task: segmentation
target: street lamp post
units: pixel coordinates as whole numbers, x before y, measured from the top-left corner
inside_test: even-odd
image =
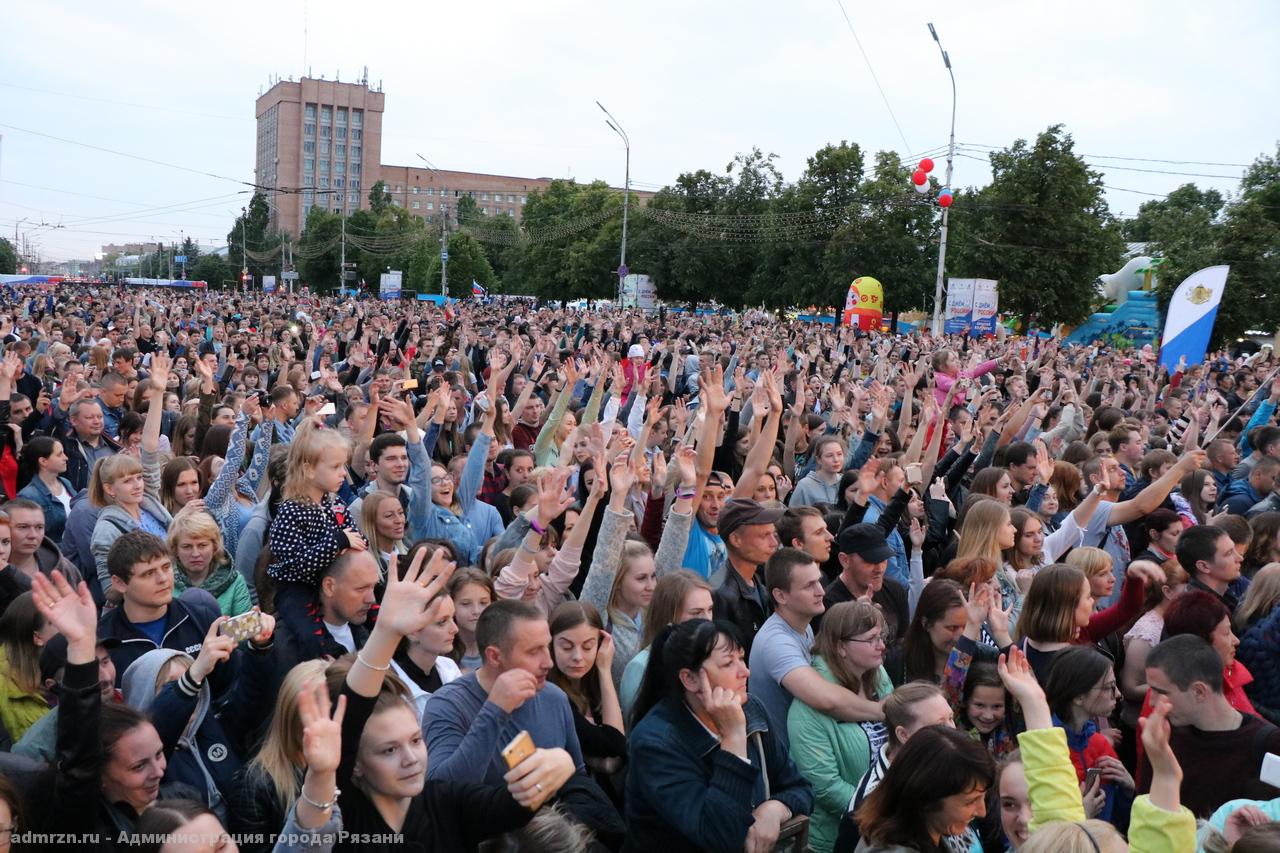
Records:
[[[617,301],[620,308],[622,304],[624,278],[627,274],[626,257],[629,211],[629,138],[619,123],[600,102],[596,101],[598,107],[604,112],[607,117],[606,124],[624,141],[625,157],[624,190],[624,214],[622,232]]]
[[[935,303],[933,315],[933,335],[941,335],[943,328],[943,301],[945,270],[945,262],[948,232],[949,207],[942,207],[942,213],[935,293]],[[951,187],[955,144],[956,86],[953,72],[948,53],[942,47],[937,32],[930,22],[927,27],[933,39],[938,45],[942,59],[950,77],[953,97],[949,145],[944,186]]]
[[[444,178],[438,169],[420,153],[415,155],[423,161],[434,174],[441,179],[441,200],[440,210],[442,227],[441,242],[441,297],[447,299],[448,292],[447,285],[448,245],[448,219],[447,204],[444,200],[447,196],[447,187],[444,183]]]

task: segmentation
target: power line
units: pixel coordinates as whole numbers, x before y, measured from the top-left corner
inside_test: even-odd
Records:
[[[1088,163],[1091,167],[1103,170],[1116,170],[1142,173],[1205,178],[1234,181],[1239,179],[1239,176],[1152,169],[1096,163]],[[970,154],[958,153],[958,155],[981,161],[989,158],[993,152],[980,151],[981,157]],[[968,147],[967,143],[957,147]],[[1091,155],[1077,155],[1083,158]]]
[[[1226,167],[1251,168],[1252,164],[1186,160],[1179,160],[1112,155],[1080,154],[1081,157],[1097,159],[1113,159],[1125,161],[1156,163],[1172,165],[1196,165]],[[1003,149],[1009,147],[977,143],[956,143],[974,148]]]
[[[875,72],[871,62],[858,36],[850,18],[843,5],[842,0],[835,0],[848,27],[867,66],[871,76],[877,87],[887,110],[904,144],[905,152],[910,157],[911,147],[898,121],[885,92]]]
[[[107,104],[160,111],[195,117],[245,121],[250,120],[248,116],[231,116],[196,112],[155,105],[115,100],[21,85],[9,82],[0,81],[0,86],[37,93]]]

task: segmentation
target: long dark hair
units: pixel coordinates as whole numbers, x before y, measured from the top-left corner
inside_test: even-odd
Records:
[[[560,604],[552,611],[549,621],[549,628],[552,639],[552,657],[553,667],[548,679],[562,689],[581,714],[599,719],[601,700],[597,663],[593,664],[591,670],[576,684],[555,665],[554,640],[559,634],[585,624],[603,632],[604,625],[598,610],[589,602],[567,601]]]
[[[52,455],[57,444],[56,440],[47,436],[34,436],[24,444],[18,460],[17,488],[21,490],[37,476],[39,471],[39,460],[47,458]]]
[[[906,631],[903,647],[903,661],[904,683],[920,679],[936,683],[938,679],[934,650],[927,623],[932,623],[945,618],[947,612],[957,606],[964,606],[961,588],[956,582],[944,579],[935,579],[926,585],[919,599],[916,611]]]
[[[658,634],[651,646],[649,658],[633,710],[630,725],[638,724],[657,703],[666,698],[683,698],[684,688],[679,676],[682,670],[698,670],[712,654],[722,639],[733,649],[742,649],[742,644],[736,628],[732,623],[721,620],[711,621],[699,619],[670,626]]]
[[[202,803],[188,799],[159,800],[144,812],[137,822],[137,829],[140,840],[134,850],[158,853],[167,844],[168,837],[193,820],[206,815],[217,815]]]
[[[862,835],[868,842],[884,847],[901,846],[925,853],[942,849],[929,834],[929,819],[940,809],[944,798],[980,789],[990,790],[995,781],[995,763],[987,748],[963,732],[946,726],[934,725],[919,730],[896,752],[880,784],[854,813]]]
[[[1056,653],[1045,679],[1044,690],[1050,708],[1060,720],[1068,721],[1073,701],[1091,691],[1113,665],[1111,660],[1090,646],[1075,646]]]

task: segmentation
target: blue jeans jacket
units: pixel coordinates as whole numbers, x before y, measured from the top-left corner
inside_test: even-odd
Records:
[[[705,851],[741,852],[753,819],[751,810],[769,798],[783,803],[795,814],[808,814],[813,808],[813,793],[770,728],[763,704],[751,697],[744,707],[747,726],[749,763],[720,748],[717,738],[698,720],[680,698],[667,698],[655,705],[635,727],[630,735],[626,809],[629,832],[623,851],[677,853]]]
[[[53,496],[49,489],[39,477],[35,477],[18,493],[17,497],[31,500],[41,506],[45,520],[45,535],[56,544],[60,544],[65,528],[67,517],[67,511],[62,502]],[[59,477],[63,487],[67,494],[74,496],[75,490],[67,479]]]

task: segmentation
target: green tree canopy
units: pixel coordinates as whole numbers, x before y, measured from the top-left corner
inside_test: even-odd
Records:
[[[1092,170],[1074,150],[1074,142],[1059,124],[1041,133],[1032,144],[1020,139],[1007,149],[991,153],[992,182],[983,188],[956,194],[951,219],[951,252],[947,270],[948,276],[998,279],[1001,313],[1019,315],[1027,325],[1082,322],[1090,312],[1095,295],[1091,284],[1099,274],[1115,269],[1124,250],[1121,232],[1106,204],[1101,174]]]

